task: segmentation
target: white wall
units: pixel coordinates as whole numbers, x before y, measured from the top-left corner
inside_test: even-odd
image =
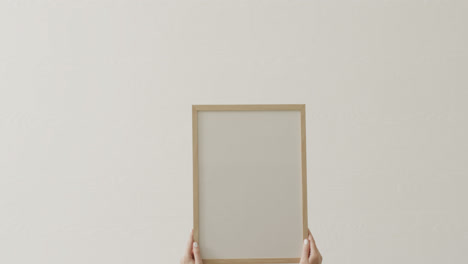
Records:
[[[154,0],[16,1],[0,0],[0,263],[94,264],[107,263],[177,263],[192,223],[191,104],[307,103],[307,124],[309,187],[309,224],[327,263],[467,263],[468,237],[467,187],[468,181],[468,73],[468,1],[392,0],[293,1],[263,0],[158,1]]]

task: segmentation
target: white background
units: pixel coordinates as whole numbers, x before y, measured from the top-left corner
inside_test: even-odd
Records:
[[[177,264],[192,224],[192,185],[191,104],[307,103],[307,140],[309,183],[309,225],[324,256],[324,263],[372,264],[377,263],[466,263],[468,246],[467,178],[468,174],[468,73],[468,2],[433,0],[358,0],[304,1],[252,0],[164,1],[150,0],[16,1],[0,0],[0,263],[91,264],[114,263]]]

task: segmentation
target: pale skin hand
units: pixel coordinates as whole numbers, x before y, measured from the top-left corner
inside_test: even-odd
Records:
[[[303,248],[302,255],[300,262],[300,264],[321,264],[323,259],[317,247],[314,239],[309,229],[309,234],[308,238],[304,240],[304,244]]]
[[[190,233],[190,235],[185,251],[184,255],[181,260],[179,264],[203,264],[202,259],[200,254],[200,250],[197,243],[193,241],[193,229]]]
[[[299,264],[321,264],[323,259],[316,245],[316,244],[314,239],[309,229],[309,234],[308,238],[304,240],[304,244],[302,252],[302,256]],[[200,250],[197,243],[193,241],[193,231],[192,229],[186,248],[185,253],[182,259],[181,258],[180,264],[203,264],[202,259],[200,254]]]

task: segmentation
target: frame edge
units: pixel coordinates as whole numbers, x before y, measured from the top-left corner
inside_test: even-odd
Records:
[[[199,243],[199,188],[198,165],[198,111],[196,106],[192,106],[192,133],[193,155],[193,238],[195,242]]]

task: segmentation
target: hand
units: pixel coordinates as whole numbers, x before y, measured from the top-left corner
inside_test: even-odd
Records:
[[[200,254],[200,250],[197,243],[193,241],[193,229],[190,233],[190,235],[189,240],[186,247],[185,253],[180,262],[180,264],[203,264],[202,259]]]
[[[309,229],[309,234],[308,239],[304,239],[304,243],[302,255],[300,262],[300,264],[321,264],[322,262],[322,257],[317,247],[314,239]]]

